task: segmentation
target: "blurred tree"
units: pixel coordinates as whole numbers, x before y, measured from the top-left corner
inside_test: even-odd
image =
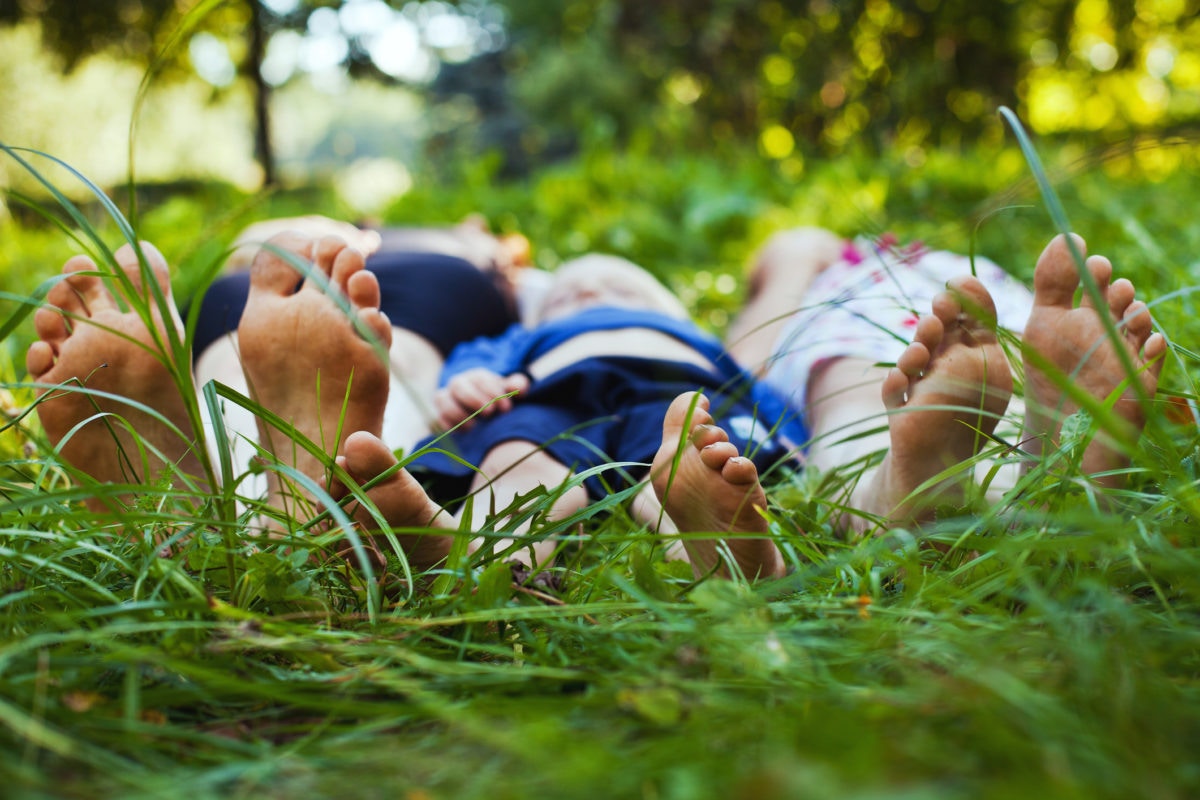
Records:
[[[270,185],[276,181],[274,156],[270,138],[269,87],[261,71],[270,26],[283,22],[256,0],[187,4],[169,0],[0,0],[0,23],[15,23],[29,18],[40,22],[44,44],[61,58],[66,72],[94,53],[110,53],[153,66],[168,76],[187,75],[189,54],[186,35],[202,30],[226,36],[243,35],[245,55],[238,70],[253,86],[255,113],[255,152],[262,169],[264,183]]]

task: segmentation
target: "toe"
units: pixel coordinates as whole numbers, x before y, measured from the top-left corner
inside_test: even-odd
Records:
[[[164,296],[170,295],[170,286],[169,271],[164,256],[149,242],[141,241],[138,246],[150,271],[151,276]],[[117,265],[130,279],[139,292],[144,292],[141,264],[138,253],[130,244],[125,244],[113,254]]]
[[[360,319],[374,335],[380,345],[386,348],[391,347],[393,328],[386,315],[377,309],[377,308],[360,308],[358,314]]]
[[[949,291],[954,295],[966,317],[966,326],[972,329],[989,329],[995,327],[996,311],[994,300],[984,285],[975,276],[961,276],[951,280],[948,284]]]
[[[716,425],[708,424],[699,424],[693,430],[690,438],[694,447],[698,449],[703,449],[712,445],[724,442],[728,442],[728,436],[725,430]]]
[[[884,405],[889,410],[894,410],[903,406],[909,386],[909,379],[898,367],[889,370],[881,385],[881,394]]]
[[[332,270],[331,277],[335,284],[341,287],[347,287],[347,292],[350,279],[364,269],[365,263],[362,254],[356,249],[349,247],[337,240],[341,245],[332,262]],[[325,240],[322,240],[321,246],[325,246]]]
[[[291,231],[275,235],[268,240],[258,252],[251,266],[251,291],[264,291],[280,295],[290,295],[294,293],[298,282],[302,275],[292,261],[298,258],[301,262],[307,262],[313,249],[313,242],[309,238]]]
[[[46,301],[69,315],[84,316],[90,314],[92,302],[107,295],[102,280],[99,276],[84,273],[97,271],[97,266],[91,258],[82,255],[73,257],[66,262],[62,270],[66,278],[53,286],[47,295]]]
[[[1153,380],[1156,386],[1165,360],[1164,356],[1167,350],[1167,341],[1161,333],[1154,333],[1147,339],[1143,352],[1143,356],[1148,363],[1147,371],[1153,376]]]
[[[1140,351],[1146,343],[1152,332],[1153,321],[1145,302],[1135,301],[1125,307],[1123,317],[1124,327],[1127,335],[1135,345],[1135,349]]]
[[[938,350],[942,343],[946,329],[946,324],[935,310],[935,314],[923,316],[918,322],[912,344],[921,345],[925,351],[925,359],[929,360],[930,354]],[[957,315],[957,311],[949,311],[945,304],[941,304],[943,313],[949,312],[949,319],[954,320]],[[923,365],[918,369],[924,369]]]
[[[897,370],[910,379],[919,377],[928,366],[931,359],[930,349],[923,342],[914,342],[905,349],[897,360]]]
[[[363,482],[373,479],[397,463],[394,454],[381,439],[366,431],[358,431],[350,435],[345,441],[343,447],[346,471],[358,481]]]
[[[684,392],[673,400],[664,416],[663,427],[663,446],[677,446],[686,426],[689,430],[697,424],[707,424],[712,421],[708,411],[709,400],[703,395],[695,392]]]
[[[729,483],[735,485],[751,485],[758,481],[757,469],[753,461],[748,458],[737,456],[727,460],[721,471],[724,479]]]
[[[34,317],[35,327],[39,339],[49,344],[53,349],[57,349],[66,340],[70,330],[68,321],[58,309],[50,307],[44,307],[37,310]]]
[[[720,471],[730,459],[738,457],[738,451],[735,445],[727,441],[717,441],[702,448],[699,452],[702,463],[711,470]]]
[[[1035,267],[1034,282],[1034,304],[1040,306],[1049,306],[1072,307],[1074,294],[1079,282],[1078,269],[1067,240],[1063,235],[1058,235],[1050,242],[1040,256]],[[1071,233],[1072,240],[1080,255],[1086,253],[1086,247],[1083,239]]]
[[[1112,264],[1107,258],[1098,255],[1087,258],[1086,265],[1088,272],[1095,283],[1101,297],[1109,302],[1109,291],[1112,273]],[[1084,292],[1081,303],[1082,306],[1095,307],[1090,292]]]
[[[1111,284],[1108,290],[1106,298],[1109,310],[1113,319],[1118,320],[1125,318],[1130,307],[1134,301],[1136,292],[1133,285],[1129,280],[1121,278]]]
[[[381,304],[381,292],[378,280],[375,274],[364,269],[359,269],[351,274],[344,283],[348,297],[354,306],[360,308],[371,308],[378,309]]]
[[[55,350],[46,341],[37,341],[30,346],[26,355],[26,368],[35,381],[40,381],[53,366],[55,359]]]

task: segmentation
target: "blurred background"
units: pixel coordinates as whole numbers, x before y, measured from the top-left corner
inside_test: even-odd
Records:
[[[568,0],[391,0],[0,0],[0,143],[52,154],[112,194],[176,260],[206,257],[245,223],[273,214],[311,212],[386,224],[451,222],[478,210],[499,230],[529,234],[543,267],[593,248],[633,257],[669,280],[717,328],[736,297],[738,271],[749,250],[771,230],[790,224],[822,224],[847,234],[891,231],[959,250],[975,248],[1022,266],[1052,231],[1024,159],[996,109],[1010,106],[1034,138],[1067,202],[1093,226],[1143,241],[1194,235],[1156,204],[1174,205],[1196,169],[1195,126],[1200,117],[1200,0]],[[48,193],[41,179],[73,197],[87,198],[87,187],[40,156],[26,155],[32,170],[11,157],[0,163],[9,233],[0,255],[41,260],[27,232],[41,223],[27,207]]]

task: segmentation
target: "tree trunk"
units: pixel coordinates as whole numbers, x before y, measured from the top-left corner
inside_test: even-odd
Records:
[[[264,21],[264,11],[258,0],[249,0],[251,19],[250,41],[247,56],[246,69],[253,84],[255,120],[255,155],[262,168],[264,186],[269,187],[277,184],[274,155],[271,138],[270,111],[269,106],[270,88],[262,76],[262,64],[265,57],[267,38]]]

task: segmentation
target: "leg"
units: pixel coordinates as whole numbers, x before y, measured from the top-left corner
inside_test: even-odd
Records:
[[[251,396],[333,457],[350,431],[363,430],[379,436],[388,392],[388,366],[376,348],[390,346],[392,328],[380,310],[379,285],[374,275],[364,269],[363,255],[334,238],[313,241],[294,234],[284,234],[270,241],[276,250],[264,248],[253,261],[249,298],[238,328],[238,345]],[[319,485],[326,483],[323,461],[288,439],[282,432],[259,420],[259,441],[283,464],[293,467]],[[310,276],[296,292],[297,270],[276,252],[280,249],[312,262],[312,268],[327,278],[329,294]],[[272,469],[267,475],[273,508],[285,509],[290,495],[281,476]],[[334,300],[341,295],[375,341],[364,340],[344,310]]]
[[[76,382],[89,389],[121,395],[157,411],[160,418],[122,402],[75,392],[69,384],[62,389],[42,390],[38,413],[45,431],[70,464],[100,482],[146,483],[169,464],[185,473],[199,476],[203,468],[194,451],[195,433],[170,365],[171,354],[165,349],[167,328],[180,332],[183,328],[173,306],[167,264],[151,244],[141,243],[155,281],[165,298],[171,315],[165,320],[147,288],[143,286],[136,252],[127,244],[115,253],[117,265],[132,282],[137,295],[120,299],[149,308],[149,324],[132,309],[123,310],[101,277],[82,273],[98,270],[96,264],[84,255],[70,259],[62,269],[67,278],[55,286],[47,297],[47,307],[37,310],[35,323],[39,339],[29,348],[26,365],[35,382],[53,384]],[[148,452],[143,463],[136,463],[139,439],[162,455]],[[88,502],[95,509],[105,508],[101,499]],[[67,439],[66,435],[82,422],[84,426]]]
[[[768,536],[767,522],[759,512],[767,506],[754,462],[740,456],[724,430],[713,425],[706,398],[688,392],[674,399],[664,418],[662,444],[651,467],[651,482],[672,526],[680,533],[751,534],[755,537],[685,539],[684,546],[698,578],[717,569],[716,573],[729,578],[732,571],[722,558],[724,550],[731,555],[739,572],[749,578],[782,576],[784,569],[782,555]]]
[[[406,471],[401,469],[366,492],[382,516],[395,529],[429,529],[428,533],[405,535],[399,531],[406,555],[415,569],[426,570],[438,564],[449,554],[453,539],[449,532],[459,530],[460,523],[431,499],[417,481]],[[483,529],[495,512],[509,507],[516,498],[537,488],[559,486],[570,477],[571,471],[530,442],[510,441],[493,448],[483,460],[473,486],[474,501],[469,530]],[[360,485],[397,466],[391,450],[375,435],[357,431],[347,439],[340,463]],[[557,499],[550,511],[550,519],[562,518],[586,506],[589,498],[582,486],[574,486]],[[546,564],[553,554],[554,543],[546,542],[533,545],[533,563]],[[360,509],[354,516],[368,534],[378,531],[378,525],[371,516]],[[507,548],[508,542],[501,541],[492,545],[499,549]],[[477,549],[486,543],[476,539],[471,548]],[[526,523],[516,532],[518,536],[529,529]],[[448,531],[444,536],[435,533],[436,528]]]
[[[990,296],[976,278],[959,278],[933,300],[933,315],[922,318],[913,341],[897,360],[897,367],[882,374],[880,401],[856,399],[863,363],[836,362],[815,379],[810,394],[809,418],[816,443],[848,435],[842,428],[849,421],[888,418],[887,451],[881,464],[864,472],[851,493],[850,506],[884,518],[891,526],[923,521],[937,504],[960,502],[969,470],[959,471],[918,492],[922,486],[948,469],[974,458],[989,438],[1011,395],[1012,379],[1005,355],[990,327],[995,313]],[[832,454],[820,452],[827,446],[814,447],[813,462],[822,467],[840,466],[875,448],[882,440],[868,438],[848,445]],[[845,524],[859,532],[871,526],[868,519],[849,516]]]
[[[1112,282],[1112,264],[1100,255],[1087,259],[1086,265],[1107,306],[1097,308],[1086,293],[1077,307],[1073,299],[1081,278],[1064,236],[1053,239],[1039,258],[1035,271],[1035,298],[1023,339],[1026,385],[1025,449],[1037,457],[1057,447],[1063,420],[1080,407],[1061,388],[1068,382],[1102,403],[1120,390],[1113,409],[1117,419],[1123,423],[1123,430],[1098,431],[1083,453],[1082,468],[1087,474],[1101,474],[1097,479],[1102,485],[1118,485],[1122,478],[1104,474],[1128,465],[1128,447],[1145,425],[1145,411],[1130,381],[1137,380],[1145,397],[1154,398],[1167,343],[1162,334],[1152,333],[1152,320],[1144,303],[1135,300],[1134,286],[1125,278]],[[1103,314],[1119,327],[1120,342],[1109,341],[1103,323]],[[1117,348],[1122,346],[1137,375],[1128,375]],[[1086,252],[1083,240],[1074,236],[1080,254]]]
[[[767,369],[778,337],[788,318],[801,306],[803,294],[818,273],[841,257],[843,241],[831,232],[817,228],[799,228],[774,235],[757,253],[751,279],[750,291],[745,307],[729,326],[727,338],[727,349],[737,362],[752,373],[761,374]]]

